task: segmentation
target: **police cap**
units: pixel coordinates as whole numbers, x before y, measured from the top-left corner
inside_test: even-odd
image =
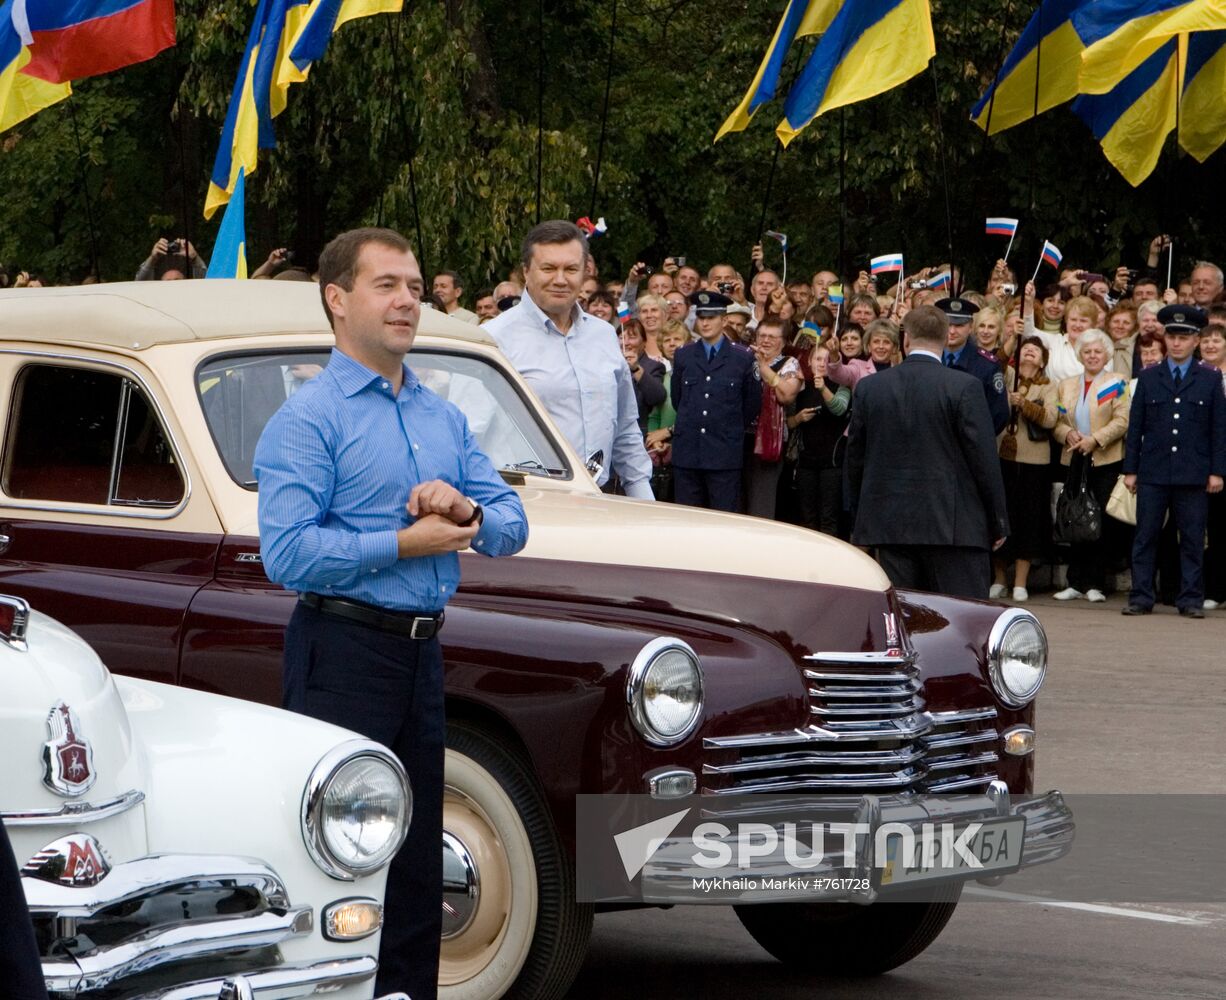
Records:
[[[946,298],[936,302],[935,307],[944,313],[951,325],[961,325],[971,323],[975,314],[978,310],[978,306],[971,300],[959,298]]]
[[[1199,333],[1207,325],[1208,319],[1206,312],[1198,307],[1175,304],[1164,306],[1157,314],[1157,318],[1168,333]]]
[[[696,316],[703,316],[726,315],[728,306],[734,304],[732,299],[718,292],[706,290],[700,290],[691,294],[689,301],[695,308]]]

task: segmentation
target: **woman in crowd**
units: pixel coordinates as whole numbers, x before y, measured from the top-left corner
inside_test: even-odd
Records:
[[[637,313],[645,335],[645,353],[651,359],[662,362],[664,359],[659,347],[659,338],[668,314],[668,303],[661,296],[646,292],[637,299]]]
[[[816,344],[824,342],[830,335],[834,328],[834,316],[828,307],[819,303],[810,307],[793,341],[794,346],[808,355]]]
[[[1205,609],[1212,610],[1226,603],[1226,491],[1209,495],[1207,523],[1208,537],[1204,563]],[[1200,341],[1201,361],[1222,371],[1226,392],[1226,326],[1215,321],[1204,328]]]
[[[761,407],[755,435],[749,439],[756,444],[751,449],[744,466],[743,493],[746,499],[746,512],[751,515],[773,519],[776,511],[778,487],[786,437],[785,409],[793,403],[801,388],[802,378],[798,360],[784,354],[784,321],[772,313],[758,324],[753,350],[756,357],[763,390]],[[756,441],[769,441],[779,446],[773,453],[761,454]]]
[[[648,417],[645,445],[653,464],[652,488],[657,500],[672,500],[671,452],[671,441],[676,414],[671,402],[671,371],[666,371],[663,380],[666,395],[663,403],[652,410]],[[665,360],[671,365],[677,349],[691,341],[690,332],[683,322],[671,320],[665,324],[660,337],[661,350]]]
[[[1160,337],[1164,335],[1164,328],[1157,318],[1158,313],[1163,306],[1161,302],[1155,300],[1142,303],[1137,310],[1139,329],[1141,333],[1156,335]]]
[[[1049,433],[1058,420],[1056,387],[1044,374],[1048,353],[1040,337],[1030,336],[1021,343],[1017,372],[1010,367],[1005,370],[1011,408],[1010,420],[998,441],[1011,532],[1004,547],[994,556],[995,580],[988,595],[996,600],[1006,594],[1006,573],[1009,562],[1014,561],[1012,598],[1020,603],[1028,600],[1028,576],[1033,560],[1042,555],[1050,540],[1050,516]]]
[[[639,320],[630,319],[621,325],[620,340],[623,354],[630,368],[634,384],[634,391],[638,409],[638,422],[642,433],[646,435],[648,419],[651,411],[662,404],[667,397],[664,381],[666,372],[663,362],[649,358],[645,353],[645,341],[644,326]]]
[[[1033,304],[1034,284],[1029,282],[1026,289],[1028,304],[1025,314],[1027,319],[1026,335],[1035,334],[1042,339],[1049,352],[1048,377],[1058,382],[1081,373],[1082,367],[1076,349],[1077,340],[1083,332],[1092,328],[1099,311],[1098,306],[1088,297],[1077,297],[1070,300],[1064,308],[1063,333],[1056,334],[1033,328]]]
[[[1039,315],[1035,321],[1036,328],[1041,331],[1059,333],[1063,321],[1066,304],[1070,297],[1059,284],[1053,283],[1044,287],[1041,294]],[[1035,292],[1033,282],[1026,285],[1027,314],[1031,315]]]
[[[852,294],[846,303],[844,316],[847,325],[854,324],[863,329],[875,319],[879,318],[881,314],[881,308],[875,296],[865,293]]]
[[[1005,324],[1003,315],[997,307],[989,305],[979,310],[974,317],[973,324],[975,339],[979,349],[994,354],[1002,367],[1008,362],[1011,356],[1011,350],[1007,349],[1005,341]]]
[[[821,343],[809,355],[810,376],[796,399],[796,412],[788,420],[789,431],[800,434],[800,453],[797,466],[796,481],[801,522],[804,526],[833,535],[838,534],[842,504],[842,455],[845,444],[844,433],[848,424],[851,389],[834,384],[826,377],[831,348]]]
[[[827,363],[827,378],[838,384],[845,385],[853,391],[860,379],[901,361],[898,327],[890,320],[881,319],[871,322],[860,341],[868,344],[868,357],[847,357],[847,334],[858,328],[851,326],[847,327],[839,343],[841,354],[831,351]],[[827,345],[833,347],[833,340]]]
[[[1061,464],[1067,468],[1065,490],[1076,488],[1084,473],[1089,490],[1103,510],[1122,468],[1123,440],[1127,430],[1129,401],[1126,380],[1108,367],[1115,350],[1110,338],[1100,330],[1087,330],[1079,335],[1075,344],[1083,372],[1063,379],[1058,386],[1059,419],[1053,431],[1056,441],[1062,445]],[[1112,528],[1115,522],[1104,516],[1102,534],[1097,541],[1071,545],[1066,588],[1055,594],[1055,599],[1063,601],[1085,596],[1091,602],[1105,601],[1106,573],[1117,534]]]
[[[1133,374],[1137,335],[1139,331],[1136,308],[1126,300],[1112,307],[1106,318],[1105,329],[1114,345],[1112,368],[1126,378],[1131,378]]]
[[[608,291],[593,291],[584,304],[584,308],[587,313],[610,323],[615,323],[616,306],[614,298]]]

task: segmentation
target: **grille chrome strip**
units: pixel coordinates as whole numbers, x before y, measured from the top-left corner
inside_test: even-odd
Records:
[[[868,766],[899,766],[909,764],[924,757],[922,750],[911,749],[907,750],[827,753],[803,752],[757,757],[731,764],[704,764],[702,772],[714,774],[731,774],[782,769],[799,765],[846,767],[853,765]]]
[[[820,663],[826,663],[840,665],[888,665],[906,667],[913,666],[915,659],[914,653],[901,656],[886,652],[818,652],[804,656],[805,661]]]
[[[853,704],[837,707],[823,707],[816,705],[810,705],[810,712],[820,716],[861,716],[865,714],[871,714],[876,717],[909,715],[914,712],[914,707],[911,703],[895,704],[873,702]]]
[[[862,682],[866,680],[879,680],[884,683],[904,683],[915,682],[917,691],[919,686],[917,678],[911,673],[899,672],[892,672],[873,675],[867,675],[862,672],[853,672],[816,671],[806,669],[803,676],[809,680]]]
[[[921,688],[917,680],[907,684],[885,685],[879,687],[820,685],[811,685],[808,689],[810,696],[842,699],[871,698],[911,699]]]

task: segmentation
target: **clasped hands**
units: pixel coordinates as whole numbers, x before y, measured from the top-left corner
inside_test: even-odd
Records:
[[[460,526],[474,514],[473,504],[452,486],[440,480],[432,480],[415,486],[406,505],[407,512],[416,519],[412,525],[397,532],[398,556],[402,558],[462,551],[468,547],[480,528],[480,524]]]

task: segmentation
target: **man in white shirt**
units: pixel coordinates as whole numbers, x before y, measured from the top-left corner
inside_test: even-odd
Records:
[[[458,273],[451,271],[441,271],[436,274],[433,281],[432,289],[433,293],[443,305],[447,314],[452,317],[475,325],[479,323],[479,317],[473,312],[460,306],[460,302],[463,292],[463,283]]]

